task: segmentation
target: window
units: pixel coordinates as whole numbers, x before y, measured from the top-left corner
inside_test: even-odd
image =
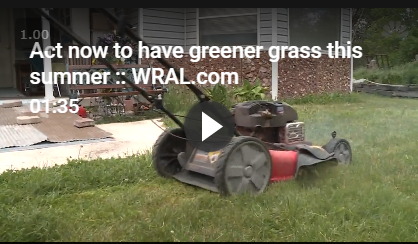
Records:
[[[38,14],[33,11],[29,9],[13,9],[13,14],[15,18],[15,41],[16,39],[15,47],[18,52],[23,51],[29,54],[32,49],[35,42],[40,42],[42,47],[42,41],[34,39],[27,39],[22,42],[22,35],[21,30],[26,30],[26,35],[30,37],[35,30],[42,30],[42,23],[41,18]],[[19,55],[21,54],[16,54]]]
[[[49,11],[49,13],[50,15],[60,21],[60,23],[68,27],[71,25],[71,12],[69,8],[55,8]]]
[[[326,50],[327,43],[333,43],[340,40],[341,12],[341,8],[289,8],[289,33],[290,45],[299,47],[304,46],[320,46],[322,50]]]
[[[199,8],[199,41],[201,46],[234,46],[257,45],[257,8]]]
[[[63,25],[67,27],[71,27],[71,10],[68,8],[54,8],[49,11],[49,14],[56,19]],[[65,34],[61,31],[52,23],[50,27],[51,35],[51,44],[55,46],[58,42],[62,45],[66,45],[70,43],[71,43],[71,38]]]

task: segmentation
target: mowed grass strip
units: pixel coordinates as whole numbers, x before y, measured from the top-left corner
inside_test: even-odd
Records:
[[[307,138],[320,146],[331,138],[331,132],[335,130],[338,137],[345,138],[351,143],[353,151],[353,163],[347,167],[318,168],[319,176],[309,178],[302,181],[290,181],[271,185],[264,194],[256,197],[240,196],[224,198],[202,189],[158,177],[153,168],[150,153],[121,159],[85,161],[72,161],[67,165],[46,169],[32,169],[0,174],[0,241],[7,241],[406,241],[418,241],[418,235],[418,100],[395,99],[361,95],[361,102],[324,105],[295,105],[302,121],[306,122]]]

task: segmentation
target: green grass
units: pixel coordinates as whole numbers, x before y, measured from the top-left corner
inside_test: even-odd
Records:
[[[284,99],[284,102],[294,105],[319,105],[336,104],[353,103],[357,103],[361,101],[361,97],[360,94],[354,93],[350,94],[332,93],[325,93],[327,94],[315,95],[308,95],[303,97],[290,99]]]
[[[308,139],[322,145],[330,139],[330,133],[335,130],[339,136],[350,141],[353,149],[353,163],[347,167],[342,166],[320,171],[320,177],[309,181],[290,181],[271,185],[264,194],[256,197],[242,196],[224,198],[208,191],[158,177],[153,168],[149,153],[122,159],[86,161],[73,161],[69,164],[48,169],[33,169],[3,173],[0,177],[0,240],[5,241],[406,241],[418,241],[418,165],[418,126],[418,100],[413,100],[377,97],[368,95],[360,95],[354,103],[340,103],[321,105],[295,105],[302,121],[306,122]]]
[[[389,84],[418,84],[418,62],[406,63],[408,64],[396,66],[390,69],[383,69],[369,70],[365,68],[359,68],[354,71],[353,75],[355,79],[365,79],[376,82],[380,83]]]

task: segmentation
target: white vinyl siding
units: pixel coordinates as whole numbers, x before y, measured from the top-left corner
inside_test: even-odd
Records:
[[[144,40],[150,45],[167,46],[184,46],[185,38],[185,26],[184,22],[185,14],[185,8],[144,8],[143,11],[142,21],[143,27],[142,26]]]
[[[277,45],[280,46],[287,46],[289,38],[288,39],[289,34],[288,27],[289,27],[288,20],[288,9],[286,8],[277,8]]]
[[[350,17],[351,19],[350,12],[350,8],[342,8],[341,29],[341,39],[342,45],[348,46],[347,45],[347,41],[350,41],[350,35],[351,30],[350,25]]]
[[[318,41],[326,42],[341,41],[344,46],[350,39],[350,8],[333,9],[334,17],[329,17],[337,20],[331,24],[320,20],[316,29],[321,34],[313,35],[304,33],[311,28],[304,22],[297,19],[304,15],[300,13],[292,17],[292,9],[284,8],[190,8],[145,8],[140,11],[136,9],[124,9],[128,22],[137,28],[146,41],[151,45],[172,46],[183,46],[187,52],[191,46],[202,45],[262,45],[265,50],[274,45],[299,45],[303,43],[308,46],[317,45]],[[301,27],[295,29],[295,18]],[[300,12],[301,8],[295,10]],[[302,38],[303,34],[308,36]],[[230,40],[235,38],[236,42]],[[138,16],[141,11],[142,15]]]
[[[187,8],[186,11],[186,31],[185,29],[186,35],[185,39],[186,51],[188,51],[189,50],[191,46],[196,46],[198,45],[197,40],[197,34],[198,36],[197,29],[197,9],[195,8]]]
[[[260,40],[259,44],[265,48],[263,49],[268,49],[272,44],[272,9],[270,8],[260,8],[260,22],[259,27],[260,25],[259,36]]]

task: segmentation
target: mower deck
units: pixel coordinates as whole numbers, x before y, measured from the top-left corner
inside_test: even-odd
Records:
[[[192,171],[186,170],[184,170],[172,176],[174,178],[179,181],[187,184],[196,186],[210,191],[219,193],[219,189],[215,186],[214,182],[214,178],[206,175],[200,174]]]
[[[174,155],[177,159],[172,159],[171,162],[177,163],[178,170],[169,176],[178,181],[224,195],[228,195],[246,192],[256,195],[263,192],[270,183],[281,181],[290,180],[297,177],[301,169],[326,162],[334,161],[337,165],[351,162],[351,148],[346,140],[333,138],[325,145],[321,147],[303,143],[291,145],[292,150],[268,150],[260,140],[256,138],[248,136],[243,136],[239,137],[234,137],[226,147],[216,152],[205,152],[185,145],[185,150]],[[171,135],[167,133],[159,138],[166,138],[158,141],[168,140],[174,143],[173,139],[168,139]],[[178,134],[179,129],[175,129],[173,132]],[[164,154],[158,151],[158,146],[154,152]],[[158,170],[160,170],[156,164]]]
[[[337,161],[333,153],[329,153],[321,147],[302,144],[299,145],[295,145],[296,151],[278,151],[270,150],[270,155],[272,158],[272,173],[270,178],[269,183],[294,179],[298,174],[300,169],[307,166],[311,166],[320,163],[332,161]],[[196,150],[193,157],[185,162],[184,153],[180,153],[178,157],[180,163],[183,159],[183,170],[174,175],[173,178],[184,183],[197,186],[214,192],[220,192],[215,182],[216,172],[216,164],[214,164],[221,151],[208,153],[198,150]],[[245,177],[245,165],[239,168],[242,172],[242,176]],[[232,175],[232,177],[240,177],[239,172],[238,175]],[[273,159],[276,156],[276,160]]]

